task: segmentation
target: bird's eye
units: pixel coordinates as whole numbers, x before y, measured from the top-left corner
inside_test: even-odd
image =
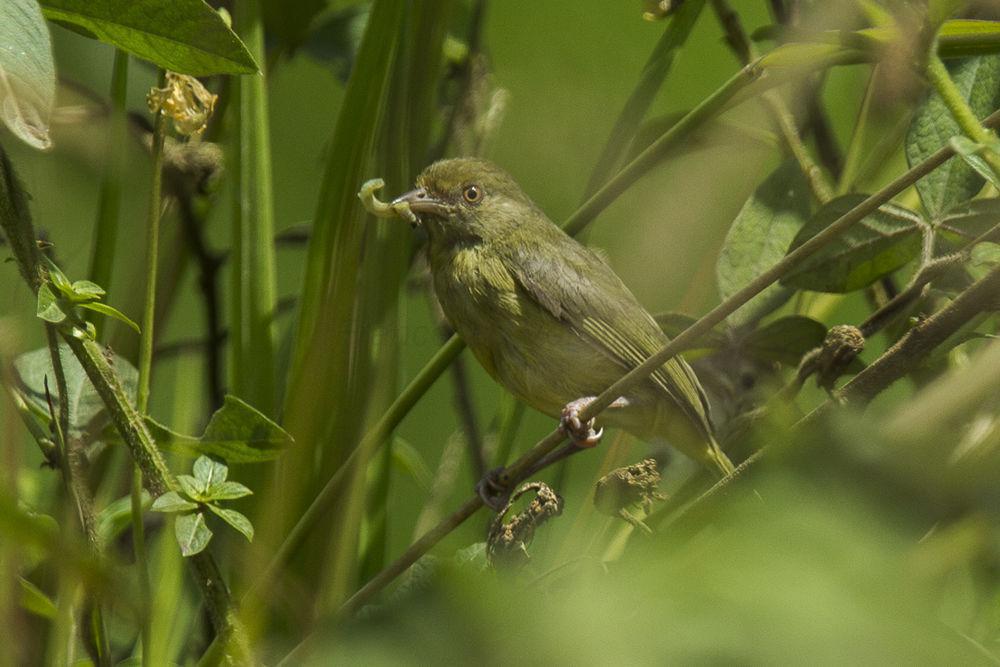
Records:
[[[464,187],[463,194],[465,201],[471,204],[477,204],[482,198],[482,190],[475,184]]]

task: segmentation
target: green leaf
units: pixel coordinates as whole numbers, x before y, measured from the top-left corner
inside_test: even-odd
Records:
[[[96,434],[108,422],[104,402],[97,393],[76,357],[65,344],[60,344],[59,352],[67,383],[70,430],[71,436],[80,436],[86,431]],[[13,362],[17,379],[30,403],[43,413],[49,412],[45,394],[45,376],[50,377],[50,390],[54,396],[58,396],[50,357],[47,346],[21,355]],[[124,358],[114,355],[112,364],[122,381],[126,394],[134,395],[138,375],[136,369]]]
[[[97,517],[96,523],[98,536],[101,544],[108,544],[130,527],[132,514],[131,507],[131,495],[125,495],[112,502],[102,509]],[[144,512],[151,507],[152,499],[148,492],[143,489],[141,497],[141,504]]]
[[[166,448],[176,448],[184,451],[219,457],[230,463],[251,463],[273,460],[294,441],[292,437],[277,424],[235,396],[227,395],[222,407],[214,413],[204,433],[199,437],[189,436],[177,433],[147,416],[146,423],[158,444]]]
[[[289,55],[293,54],[309,35],[314,35],[317,30],[312,28],[314,19],[326,8],[327,2],[323,0],[298,0],[291,2],[284,0],[262,0],[261,11],[264,23],[265,32],[269,40],[274,40],[279,48]],[[353,7],[366,7],[362,5],[349,5]]]
[[[225,464],[203,455],[198,458],[195,462],[193,468],[194,477],[200,482],[203,489],[208,490],[214,485],[225,481],[228,475],[228,468]]]
[[[952,158],[917,182],[916,186],[928,215],[935,220],[949,209],[970,199],[982,188],[984,181],[982,176],[960,158]],[[940,96],[932,91],[919,107],[911,123],[905,145],[908,162],[912,166],[924,160],[943,146],[953,137],[962,133]],[[949,62],[948,68],[957,87],[966,98],[977,117],[984,117],[1000,105],[1000,56],[980,56],[972,58]]]
[[[337,79],[343,83],[347,82],[352,71],[369,16],[370,7],[365,4],[354,4],[345,7],[327,16],[311,33],[303,46],[303,52],[315,59],[329,65]]]
[[[57,607],[50,597],[45,594],[42,590],[23,577],[18,577],[19,582],[21,589],[20,604],[23,609],[37,616],[48,619],[55,619],[57,614]]]
[[[247,486],[235,481],[227,481],[212,485],[206,493],[207,498],[212,501],[237,499],[251,495],[253,493]]]
[[[983,151],[990,150],[997,151],[996,141],[993,146],[977,143],[965,136],[959,135],[951,138],[949,143],[956,153],[985,180],[989,182],[996,188],[1000,188],[1000,179],[982,156]]]
[[[808,185],[794,160],[789,160],[777,168],[754,192],[741,209],[727,235],[717,261],[716,271],[720,298],[727,299],[783,257],[792,241],[810,217],[810,195]],[[736,325],[754,321],[781,306],[790,297],[792,290],[773,284],[731,316],[729,321]]]
[[[259,68],[243,44],[218,13],[201,0],[60,0],[40,0],[46,18],[81,28],[98,39],[174,72],[198,76],[217,74],[255,74]]]
[[[168,491],[156,498],[150,507],[151,511],[169,513],[186,511],[198,508],[198,504],[185,499],[174,491]]]
[[[137,333],[141,333],[139,325],[117,309],[109,305],[98,302],[79,303],[78,305],[82,308],[90,310],[109,316],[122,322],[127,325]]]
[[[950,210],[940,220],[937,227],[947,239],[959,243],[975,238],[985,233],[995,226],[1000,220],[1000,199],[994,198],[973,200]]]
[[[788,316],[773,321],[751,332],[740,342],[747,355],[763,360],[774,361],[793,367],[797,367],[802,357],[811,350],[822,345],[828,329],[821,323],[805,316]]]
[[[972,277],[977,280],[981,279],[988,273],[1000,265],[1000,244],[991,242],[984,242],[976,245],[972,250],[970,258],[966,267]]]
[[[895,205],[884,205],[874,213],[864,218],[794,269],[782,279],[782,284],[793,287],[824,292],[843,293],[866,287],[880,278],[900,268],[918,255],[921,247],[921,218],[916,213]],[[789,252],[828,227],[833,222],[865,200],[866,195],[850,194],[835,199],[824,205],[794,239]]]
[[[195,513],[181,515],[176,518],[175,525],[175,535],[183,556],[187,557],[195,555],[206,548],[213,535],[212,531],[207,526],[202,512],[193,512]]]
[[[246,516],[239,512],[234,510],[222,508],[211,504],[207,505],[210,510],[243,535],[251,543],[254,535],[254,529],[250,521]]]
[[[50,148],[49,124],[55,98],[56,79],[48,28],[35,0],[3,0],[0,4],[0,118],[15,136],[34,148],[44,150]]]
[[[182,474],[177,476],[177,480],[185,494],[190,498],[200,501],[204,499],[204,494],[207,489],[203,485],[201,481],[189,475]]]
[[[433,474],[420,453],[411,443],[401,438],[397,437],[392,440],[392,462],[400,470],[411,477],[423,492],[429,492],[433,481]]]
[[[59,299],[53,291],[47,282],[40,287],[37,295],[36,312],[37,317],[45,321],[57,324],[65,321],[67,315],[62,306]]]
[[[79,280],[72,283],[71,288],[71,293],[66,295],[74,302],[100,299],[106,294],[105,290],[97,284],[87,280]]]

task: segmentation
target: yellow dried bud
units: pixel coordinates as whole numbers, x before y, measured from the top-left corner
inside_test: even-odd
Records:
[[[166,72],[166,87],[151,89],[147,96],[147,103],[152,113],[163,113],[171,116],[177,133],[198,139],[204,131],[213,112],[218,96],[209,92],[199,80],[193,77],[172,72]]]

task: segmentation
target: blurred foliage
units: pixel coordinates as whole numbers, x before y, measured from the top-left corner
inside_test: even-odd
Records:
[[[15,260],[0,264],[0,535],[0,620],[19,641],[0,643],[0,664],[210,664],[223,659],[295,664],[472,662],[627,663],[997,663],[1000,659],[1000,411],[998,146],[993,130],[978,123],[1000,105],[1000,16],[992,2],[764,2],[502,3],[483,0],[136,1],[12,0],[0,8],[0,252]],[[601,447],[531,481],[488,529],[471,492],[481,468],[515,460],[555,426],[507,397],[462,350],[434,303],[419,231],[368,215],[355,194],[368,178],[385,178],[386,196],[405,191],[428,161],[466,153],[484,154],[508,170],[553,221],[566,221],[611,264],[670,337],[679,336],[719,303],[742,302],[748,284],[797,249],[825,239],[815,252],[692,343],[687,353],[710,397],[718,433],[741,470],[713,487],[687,461],[610,432]],[[148,412],[135,413],[137,337],[127,324],[143,319],[153,130],[146,101],[161,68],[198,76],[217,101],[201,140],[167,136],[155,323],[154,371]],[[948,81],[925,76],[935,53],[946,59]],[[133,458],[144,464],[146,491],[131,488]]]

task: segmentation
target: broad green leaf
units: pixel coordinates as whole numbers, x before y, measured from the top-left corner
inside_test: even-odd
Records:
[[[174,72],[196,76],[219,74],[255,74],[259,69],[244,45],[216,11],[201,0],[48,0],[40,0],[46,18],[80,28],[98,39]]]
[[[67,315],[59,301],[57,296],[48,283],[44,283],[38,290],[36,308],[36,316],[45,321],[57,324],[62,322],[66,319]]]
[[[175,491],[169,491],[156,498],[150,507],[151,511],[168,513],[185,511],[197,509],[198,505],[184,498]]]
[[[54,619],[57,614],[57,607],[50,597],[32,583],[23,577],[17,577],[21,588],[20,603],[21,607],[28,612],[47,619]]]
[[[747,355],[763,360],[774,361],[795,367],[806,353],[823,344],[828,329],[821,323],[805,316],[788,316],[773,321],[751,332],[740,342]]]
[[[719,255],[716,268],[719,292],[722,299],[727,299],[785,256],[789,245],[810,217],[810,194],[808,186],[797,165],[792,159],[777,168],[755,191],[744,205],[731,226]],[[772,285],[731,316],[729,320],[734,326],[754,321],[781,306],[793,292],[779,285]]]
[[[957,243],[975,238],[987,232],[1000,222],[1000,199],[995,198],[973,200],[950,210],[938,222],[937,228],[944,236]]]
[[[188,557],[201,552],[206,548],[213,535],[212,531],[207,526],[202,511],[178,516],[175,521],[175,535],[183,556]]]
[[[201,483],[201,487],[207,491],[214,485],[224,482],[228,475],[228,469],[225,464],[214,460],[207,456],[201,455],[195,462],[193,468],[194,477]]]
[[[204,493],[206,489],[201,480],[186,474],[177,475],[177,480],[186,496],[200,501],[204,499]]]
[[[824,292],[843,293],[866,287],[880,278],[900,268],[917,256],[921,247],[921,219],[916,213],[895,205],[884,205],[874,213],[864,218],[806,260],[782,279],[782,284],[798,288]],[[832,200],[822,207],[796,237],[788,250],[794,250],[866,199],[866,195],[850,194]]]
[[[60,344],[59,352],[67,383],[70,429],[71,435],[80,436],[85,430],[96,434],[107,422],[104,404],[77,360],[67,346]],[[49,387],[54,397],[58,394],[48,349],[42,348],[20,355],[14,363],[17,379],[31,403],[43,413],[49,412],[45,394],[45,376],[49,377]],[[114,355],[113,365],[128,395],[134,395],[138,373],[126,359]]]
[[[244,515],[237,511],[218,507],[209,503],[208,508],[214,513],[239,532],[251,543],[254,535],[254,529],[249,519]]]
[[[3,0],[0,4],[0,118],[15,136],[36,149],[50,149],[49,123],[55,97],[56,79],[48,28],[35,0]]]
[[[141,333],[139,325],[119,310],[107,304],[99,302],[88,302],[77,304],[82,308],[97,312],[121,321],[132,329],[137,333]]]
[[[982,155],[984,151],[990,150],[997,151],[996,141],[990,146],[974,142],[966,136],[960,136],[951,137],[949,143],[956,153],[986,181],[990,182],[995,188],[1000,188],[1000,179],[990,166]]]
[[[207,492],[208,499],[212,501],[236,499],[252,495],[253,491],[241,483],[234,481],[224,481],[210,487]]]
[[[227,395],[221,408],[214,413],[204,433],[199,437],[189,436],[177,433],[147,416],[146,423],[158,444],[166,448],[172,447],[190,452],[219,457],[230,463],[249,463],[273,460],[293,442],[291,436],[274,422],[255,409],[236,397]]]
[[[935,220],[949,209],[970,199],[983,187],[984,179],[959,157],[951,159],[917,182],[916,186],[928,215]],[[940,96],[932,90],[919,107],[911,123],[905,145],[907,158],[911,166],[922,161],[947,144],[951,138],[962,133]],[[991,55],[948,62],[948,68],[957,87],[966,98],[977,117],[982,118],[1000,106],[1000,55]]]

